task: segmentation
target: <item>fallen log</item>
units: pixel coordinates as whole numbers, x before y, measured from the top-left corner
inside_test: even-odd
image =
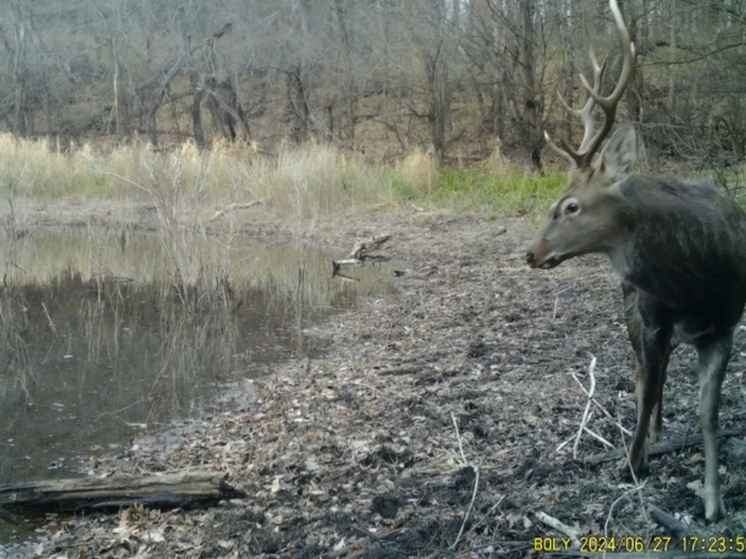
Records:
[[[160,509],[205,507],[227,498],[245,497],[244,492],[227,484],[227,474],[203,471],[188,471],[135,477],[131,476],[115,476],[99,478],[77,478],[48,480],[0,485],[0,507],[15,512],[40,513],[47,512],[79,512],[85,510],[105,511],[139,505]]]
[[[685,437],[674,437],[649,445],[648,456],[652,457],[665,454],[671,452],[678,452],[687,447],[694,446],[700,446],[703,442],[703,437],[701,433],[688,435]],[[584,463],[594,465],[610,461],[616,461],[626,456],[626,450],[621,448],[588,457],[584,459]],[[718,440],[725,439],[731,437],[739,437],[746,434],[746,429],[734,428],[736,429],[723,429],[718,432]]]

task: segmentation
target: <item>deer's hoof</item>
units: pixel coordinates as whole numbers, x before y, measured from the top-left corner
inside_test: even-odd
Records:
[[[704,499],[705,517],[707,523],[710,524],[717,522],[725,518],[726,514],[724,504],[721,496],[719,493],[712,492],[709,494],[705,491]]]
[[[618,463],[617,468],[623,479],[631,480],[635,477],[644,477],[648,475],[649,471],[647,460],[641,459],[636,460],[636,461],[629,457],[625,457]],[[637,463],[635,467],[635,462]]]

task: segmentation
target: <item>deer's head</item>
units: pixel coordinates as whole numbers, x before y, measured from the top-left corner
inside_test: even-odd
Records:
[[[527,252],[527,261],[531,267],[549,269],[572,257],[593,252],[607,252],[613,249],[623,227],[623,202],[619,194],[619,185],[632,174],[637,158],[637,137],[630,123],[620,126],[594,163],[594,157],[613,126],[618,103],[632,75],[634,48],[616,0],[610,0],[610,6],[619,32],[623,55],[623,65],[619,81],[611,94],[605,97],[599,94],[607,62],[599,64],[594,49],[590,47],[590,55],[593,66],[594,82],[592,87],[581,74],[582,83],[590,95],[583,109],[571,111],[580,117],[584,125],[584,137],[577,151],[560,139],[560,147],[554,144],[546,132],[545,137],[550,147],[573,164],[563,195],[552,205],[544,228]],[[604,112],[604,125],[596,132],[592,112],[597,104]]]

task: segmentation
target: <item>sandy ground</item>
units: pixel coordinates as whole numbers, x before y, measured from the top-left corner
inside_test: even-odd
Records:
[[[34,543],[33,552],[42,557],[522,557],[535,554],[535,538],[563,536],[539,519],[544,513],[588,536],[614,536],[619,547],[667,533],[646,512],[648,504],[691,521],[695,530],[704,529],[700,491],[704,464],[701,446],[686,443],[688,434],[698,433],[696,363],[691,348],[679,348],[672,358],[664,399],[664,440],[679,439],[682,444],[651,458],[651,476],[636,484],[620,475],[615,465],[624,448],[622,428],[633,429],[635,420],[632,356],[623,323],[620,286],[602,257],[575,259],[550,272],[529,270],[524,264],[523,249],[537,226],[524,219],[485,220],[477,216],[407,210],[383,211],[319,222],[303,235],[311,242],[342,249],[371,234],[392,233],[386,252],[406,274],[394,280],[399,295],[363,301],[359,308],[313,328],[313,336],[330,347],[324,358],[289,362],[270,377],[247,384],[248,404],[238,411],[224,411],[137,439],[126,455],[101,457],[100,472],[148,473],[189,468],[222,472],[248,496],[201,510],[156,511],[137,509],[57,520],[46,527],[48,536]],[[136,205],[125,209],[106,201],[91,215],[85,204],[16,204],[27,227],[91,222],[105,226],[132,220],[151,226],[152,211]],[[709,533],[737,536],[746,534],[746,473],[737,453],[737,437],[721,441],[721,475],[728,518]],[[720,425],[724,429],[742,426],[745,408],[746,332],[739,331],[723,394]],[[245,236],[289,234],[282,226],[247,211],[231,218]],[[590,387],[589,366],[594,356],[596,386],[586,433],[577,438]]]

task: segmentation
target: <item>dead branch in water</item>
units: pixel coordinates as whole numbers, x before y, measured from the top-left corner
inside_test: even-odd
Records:
[[[380,262],[386,262],[391,259],[386,256],[372,253],[388,241],[392,235],[385,234],[371,237],[365,240],[356,242],[346,259],[332,261],[333,269],[332,277],[340,277],[347,280],[354,281],[358,281],[341,273],[341,266],[357,266],[369,263]]]
[[[363,262],[371,258],[375,258],[375,255],[370,254],[370,252],[376,250],[388,241],[392,236],[385,234],[383,235],[374,236],[366,240],[357,242],[354,246],[348,257],[350,259],[355,259]]]

